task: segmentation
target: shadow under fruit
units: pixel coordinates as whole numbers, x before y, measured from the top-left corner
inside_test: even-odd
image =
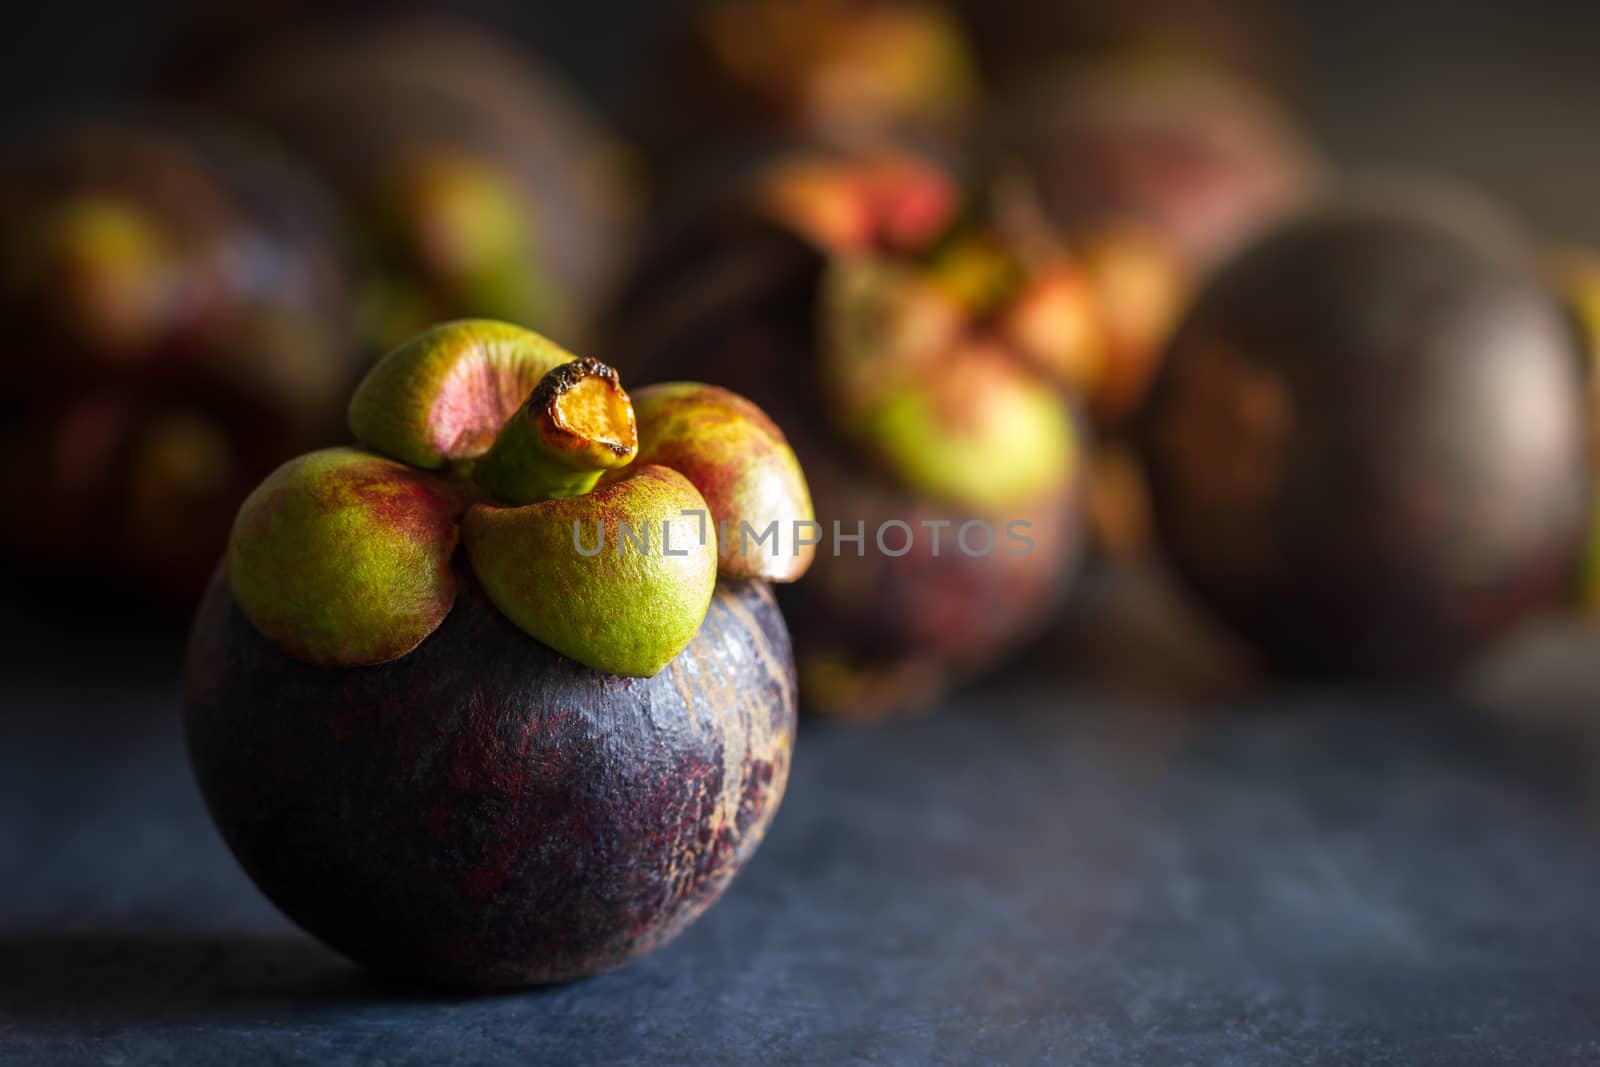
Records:
[[[185,704],[189,752],[204,797],[227,843],[262,891],[306,929],[361,963],[426,982],[481,988],[566,981],[615,968],[673,937],[716,899],[761,841],[785,789],[794,739],[797,688],[788,633],[767,581],[799,578],[804,561],[721,553],[715,536],[695,538],[697,511],[717,521],[790,524],[811,518],[809,495],[792,453],[757,409],[720,389],[686,383],[643,389],[637,413],[613,370],[506,324],[468,320],[430,330],[380,361],[353,397],[350,425],[365,447],[323,450],[283,465],[246,501],[190,639]]]
[[[1178,570],[1205,603],[1283,669],[1411,679],[1446,672],[1499,634],[1561,601],[1572,583],[1585,531],[1588,498],[1587,427],[1581,362],[1572,331],[1524,258],[1490,228],[1458,214],[1371,200],[1342,203],[1278,230],[1219,274],[1179,330],[1140,427],[1159,529]]]

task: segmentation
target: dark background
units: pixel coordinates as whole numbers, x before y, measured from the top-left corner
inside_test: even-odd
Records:
[[[1336,162],[1349,166],[1406,165],[1449,171],[1507,200],[1535,225],[1600,242],[1600,201],[1594,178],[1600,171],[1600,6],[1582,3],[1386,2],[1299,0],[1274,7],[1290,48],[1289,96]],[[9,127],[45,112],[93,104],[143,85],[174,36],[193,23],[194,5],[177,3],[28,4],[14,6],[0,48],[0,79]],[[625,125],[649,81],[652,50],[692,0],[583,0],[579,2],[485,2],[452,5],[514,34],[561,71],[612,121]],[[222,21],[264,5],[248,3],[200,7]]]
[[[677,942],[626,971],[560,989],[478,999],[394,988],[358,971],[290,927],[248,884],[211,829],[185,765],[177,716],[175,642],[143,633],[131,644],[69,644],[13,618],[0,674],[0,1063],[670,1062],[1276,1064],[1587,1064],[1600,1062],[1600,858],[1595,711],[1600,644],[1580,629],[1546,631],[1503,652],[1457,694],[1292,688],[1204,707],[1108,697],[1046,647],[1024,672],[966,693],[925,719],[858,731],[808,726],[801,734],[789,797],[768,842],[722,903]],[[1283,9],[1292,55],[1289,96],[1339,164],[1435,167],[1478,182],[1546,232],[1600,242],[1600,5],[1306,2]],[[145,83],[184,19],[183,5],[93,3],[15,7],[0,41],[7,136],[41,116],[118,97]],[[648,79],[651,50],[680,4],[589,0],[468,5],[543,53],[619,125]]]

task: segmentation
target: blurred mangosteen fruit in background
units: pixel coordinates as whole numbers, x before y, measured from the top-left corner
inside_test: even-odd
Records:
[[[945,170],[907,153],[782,153],[734,179],[732,190],[660,240],[624,293],[607,351],[638,377],[705,379],[752,398],[782,427],[806,469],[819,517],[817,562],[807,582],[783,588],[780,597],[795,634],[804,700],[821,711],[866,718],[931,702],[954,680],[994,667],[1033,632],[1065,590],[1082,541],[1082,501],[1089,442],[1067,388],[1096,367],[1101,354],[1099,319],[1083,273],[1033,211],[1003,194],[972,196]]]
[[[572,343],[581,336],[624,256],[637,196],[635,167],[623,145],[606,133],[561,84],[491,32],[444,18],[371,14],[289,34],[199,80],[206,92],[272,132],[320,171],[341,195],[360,255],[358,294],[362,331],[371,355],[383,353],[430,323],[457,317],[486,316],[526,324]]]
[[[240,501],[258,479],[289,454],[339,437],[342,400],[359,372],[350,355],[353,331],[335,220],[326,198],[310,178],[266,145],[234,127],[198,117],[150,114],[85,120],[41,132],[0,167],[0,314],[13,341],[0,374],[19,411],[6,427],[0,478],[13,505],[0,523],[0,536],[14,560],[40,565],[40,574],[117,585],[186,613],[203,589]]]
[[[1154,377],[1169,337],[1193,293],[1193,273],[1174,243],[1150,227],[1119,223],[1084,232],[1071,248],[1089,286],[1100,327],[1099,359],[1075,386],[1093,418],[1098,438],[1088,474],[1087,511],[1093,547],[1099,560],[1120,565],[1145,559],[1153,544],[1147,487],[1137,451],[1127,443],[1127,431]]]
[[[1075,240],[1110,227],[1135,226],[1152,230],[1171,241],[1192,271],[1207,272],[1275,220],[1304,205],[1316,189],[1321,163],[1296,123],[1274,97],[1238,75],[1204,64],[1104,60],[1042,69],[1018,81],[992,101],[985,130],[992,158],[1017,161],[1034,177],[1049,215]]]
[[[1108,59],[1128,62],[1201,64],[1237,73],[1268,85],[1280,85],[1292,72],[1292,54],[1274,7],[1263,0],[1124,0],[1115,4],[1097,0],[1055,0],[1045,3],[962,0],[958,5],[985,77],[1003,94],[1015,78],[1043,70]]]
[[[862,149],[903,141],[929,148],[959,145],[976,113],[978,95],[972,58],[962,28],[945,5],[927,0],[714,0],[699,11],[672,46],[654,114],[645,116],[652,152],[663,172],[681,168],[686,158],[721,155],[728,145],[751,140]]]
[[[1479,209],[1471,198],[1351,195],[1277,229],[1220,272],[1201,294],[1171,346],[1139,426],[1158,527],[1176,568],[1202,602],[1285,671],[1409,680],[1442,676],[1511,628],[1560,602],[1572,585],[1585,535],[1589,500],[1588,419],[1577,339],[1510,225]]]
[[[1317,186],[1322,164],[1296,124],[1274,97],[1228,65],[1208,58],[1203,41],[1148,32],[1181,24],[1151,17],[1172,4],[1136,4],[1099,13],[1077,3],[1041,9],[1040,15],[1058,18],[1061,26],[1038,29],[1037,50],[995,72],[984,125],[984,154],[1001,173],[1014,169],[1031,180],[1045,215],[1065,234],[1098,299],[1104,346],[1099,379],[1085,395],[1103,440],[1091,473],[1090,512],[1095,544],[1109,560],[1124,563],[1145,558],[1153,541],[1142,469],[1125,439],[1129,420],[1139,408],[1174,326],[1208,273],[1265,227],[1307,201]],[[1061,27],[1080,27],[1082,34],[1058,34]]]
[[[745,552],[715,536],[719,525],[792,528],[813,518],[805,478],[783,436],[754,404],[717,387],[682,381],[626,393],[615,370],[509,324],[467,319],[426,331],[378,362],[350,402],[350,427],[362,446],[326,449],[289,461],[265,479],[240,508],[225,558],[196,619],[186,667],[186,728],[192,763],[209,808],[230,848],[263,892],[305,929],[361,963],[419,981],[483,988],[566,981],[618,967],[671,938],[711,905],[759,844],[784,793],[794,739],[797,685],[788,634],[768,583],[801,577],[809,552]]]

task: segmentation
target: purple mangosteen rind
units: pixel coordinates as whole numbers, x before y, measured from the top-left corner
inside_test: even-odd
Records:
[[[560,982],[616,968],[672,938],[713,902],[756,849],[781,799],[789,771],[795,724],[795,671],[787,631],[766,582],[723,580],[694,638],[663,672],[644,680],[595,671],[532,640],[495,607],[468,567],[458,567],[456,603],[437,631],[406,657],[364,668],[323,668],[294,659],[258,632],[220,574],[202,604],[191,641],[185,707],[188,747],[202,792],[223,837],[252,879],[289,917],[339,951],[376,969],[431,983],[481,988]]]
[[[1286,673],[1414,681],[1447,677],[1511,630],[1559,604],[1574,583],[1589,513],[1589,427],[1579,349],[1569,324],[1496,212],[1409,197],[1339,200],[1273,231],[1213,279],[1177,332],[1138,427],[1157,529],[1176,571],[1204,606]]]

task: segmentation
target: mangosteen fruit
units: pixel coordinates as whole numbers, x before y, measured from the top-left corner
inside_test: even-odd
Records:
[[[1021,163],[1050,222],[1062,229],[1095,295],[1104,341],[1098,372],[1089,388],[1081,390],[1107,446],[1091,472],[1093,541],[1115,559],[1139,559],[1153,542],[1135,450],[1126,447],[1130,421],[1138,410],[1174,328],[1206,275],[1261,230],[1307,201],[1318,185],[1321,162],[1294,120],[1271,94],[1227,67],[1144,31],[1177,28],[1180,38],[1192,25],[1147,18],[1166,3],[1097,12],[1077,3],[1040,11],[1074,27],[1087,17],[1110,35],[1097,50],[1092,32],[1056,61],[1009,66],[991,101],[987,151],[995,160]]]
[[[1321,162],[1296,122],[1272,95],[1243,77],[1201,63],[1107,61],[1046,67],[1021,79],[994,100],[987,128],[990,152],[998,159],[1018,158],[1035,180],[1050,216],[1073,237],[1109,225],[1142,225],[1170,238],[1193,271],[1208,271],[1266,227],[1307,203],[1317,184]]]
[[[322,173],[339,193],[362,254],[357,279],[363,330],[371,355],[382,354],[433,322],[460,317],[487,317],[523,323],[575,344],[611,280],[627,242],[636,193],[627,151],[554,79],[488,32],[443,17],[414,17],[329,23],[280,40],[256,54],[239,57],[207,87],[230,107],[270,130]]]
[[[1032,178],[1054,223],[1064,228],[1101,301],[1107,336],[1107,383],[1088,398],[1098,420],[1114,429],[1136,407],[1165,341],[1201,276],[1270,220],[1305,200],[1321,166],[1302,132],[1270,89],[1282,67],[1281,33],[1265,7],[1253,0],[1138,0],[1110,5],[1089,0],[1023,5],[974,2],[961,5],[989,86],[983,150],[1000,165],[1020,165]]]
[[[770,160],[727,204],[663,242],[631,286],[609,349],[614,359],[644,375],[710,380],[752,399],[782,427],[806,471],[820,518],[814,567],[807,582],[785,588],[781,598],[796,637],[803,696],[819,710],[862,718],[926,704],[952,681],[992,666],[1034,631],[1066,587],[1081,539],[1083,474],[1088,446],[1081,419],[1064,386],[1097,359],[1098,327],[1081,274],[1047,233],[1020,229],[965,194],[943,170],[907,155],[808,153]]]
[[[1158,526],[1177,569],[1203,602],[1285,671],[1411,680],[1442,676],[1497,636],[1559,601],[1573,580],[1584,536],[1589,495],[1584,384],[1575,335],[1525,254],[1463,212],[1435,210],[1404,199],[1353,197],[1284,225],[1215,277],[1179,329],[1139,428]]]
[[[650,136],[664,165],[679,166],[686,154],[716,153],[721,146],[754,137],[861,149],[907,139],[930,147],[958,144],[977,107],[975,71],[963,30],[945,6],[928,0],[717,0],[701,11],[673,50]]]
[[[5,429],[0,484],[18,505],[0,521],[0,540],[14,557],[44,566],[40,572],[114,585],[187,614],[203,589],[239,504],[257,481],[290,454],[338,439],[342,401],[359,373],[350,353],[352,318],[333,210],[314,180],[255,138],[219,121],[145,113],[88,120],[46,131],[0,166],[0,314],[14,342],[0,368],[17,413]]]
[[[417,980],[473,988],[567,981],[617,967],[670,939],[713,903],[760,843],[784,792],[794,737],[797,685],[788,633],[767,581],[799,578],[806,559],[788,553],[794,529],[813,522],[806,480],[780,432],[753,404],[722,389],[682,381],[641,390],[637,407],[608,365],[575,357],[534,333],[496,322],[465,320],[430,329],[381,360],[353,394],[349,423],[361,446],[318,451],[283,464],[246,501],[195,624],[186,667],[185,720],[192,767],[224,840],[262,891],[302,927],[360,963]],[[755,552],[720,554],[718,528],[782,528]]]

